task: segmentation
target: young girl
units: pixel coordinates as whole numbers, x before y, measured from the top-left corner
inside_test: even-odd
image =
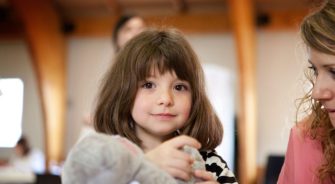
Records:
[[[308,58],[312,75],[307,75],[313,86],[311,91],[303,98],[303,102],[308,103],[310,108],[310,115],[302,121],[292,128],[284,164],[281,171],[278,182],[279,184],[308,183],[313,184],[322,183],[326,184],[335,183],[335,34],[334,30],[335,26],[335,0],[329,0],[324,3],[322,8],[305,18],[301,25],[301,35],[304,41],[307,46]]]
[[[146,154],[146,158],[174,177],[185,181],[190,179],[193,175],[208,183],[237,183],[233,173],[229,169],[226,163],[213,149],[222,141],[223,129],[205,94],[203,72],[196,55],[189,44],[180,32],[172,29],[166,30],[151,30],[142,32],[127,43],[119,52],[111,68],[104,78],[101,90],[98,97],[94,120],[95,129],[99,132],[110,134],[117,134],[127,138],[142,148]],[[206,163],[206,171],[197,170],[193,174],[191,166],[193,161],[189,155],[180,150],[185,144],[199,149]]]

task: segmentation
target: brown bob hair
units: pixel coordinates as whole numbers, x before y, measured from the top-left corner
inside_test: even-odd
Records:
[[[223,135],[223,128],[208,99],[205,92],[204,81],[204,76],[202,68],[195,53],[180,31],[174,29],[150,29],[141,33],[128,42],[125,46],[117,55],[113,64],[109,70],[105,75],[97,99],[97,104],[94,116],[94,126],[97,131],[108,134],[117,134],[126,137],[141,147],[141,141],[136,135],[131,112],[140,81],[145,80],[150,74],[151,68],[157,68],[161,74],[174,71],[179,79],[187,81],[190,83],[192,94],[192,106],[191,113],[184,127],[180,131],[181,134],[188,135],[198,140],[202,145],[203,150],[213,149],[221,143]]]

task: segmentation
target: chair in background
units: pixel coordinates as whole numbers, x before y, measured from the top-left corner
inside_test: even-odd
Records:
[[[37,174],[36,177],[36,183],[34,184],[61,184],[61,179],[59,175],[47,174]]]

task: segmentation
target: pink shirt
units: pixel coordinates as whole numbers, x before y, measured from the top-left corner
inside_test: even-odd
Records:
[[[323,156],[321,144],[318,140],[312,139],[308,135],[304,135],[303,131],[300,126],[296,126],[291,129],[289,141],[284,164],[281,170],[281,172],[278,180],[278,184],[316,184],[321,183],[317,177],[318,167],[320,166]],[[330,181],[326,181],[325,184],[331,183]]]

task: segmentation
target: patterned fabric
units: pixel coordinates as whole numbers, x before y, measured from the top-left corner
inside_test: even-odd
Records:
[[[206,170],[212,173],[213,173],[213,175],[220,184],[238,184],[238,183],[233,172],[228,168],[227,163],[213,150],[209,150],[211,151],[200,151],[200,153],[202,156],[206,164]]]

